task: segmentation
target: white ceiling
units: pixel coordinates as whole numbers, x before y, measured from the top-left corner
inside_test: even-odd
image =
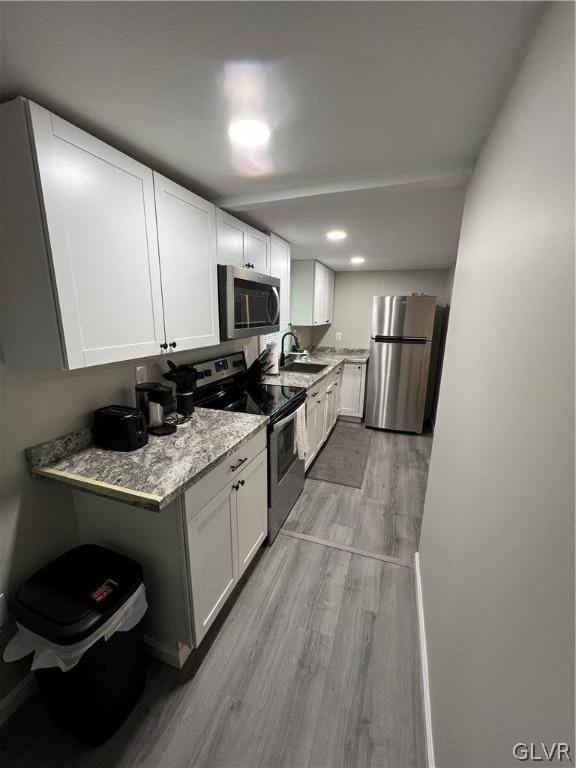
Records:
[[[464,188],[444,179],[446,169],[466,169],[477,156],[516,68],[540,6],[533,2],[412,2],[36,3],[2,3],[2,97],[25,94],[213,199],[225,198],[237,213],[290,239],[296,258],[317,257],[337,268],[349,267],[348,256],[359,252],[366,256],[365,268],[447,267],[455,259]],[[226,133],[230,118],[248,114],[264,117],[274,130],[271,143],[266,151],[232,154]],[[340,225],[350,233],[346,243],[328,248],[323,237],[326,226]],[[437,183],[396,183],[405,176],[439,176]],[[351,187],[357,191],[329,193]],[[276,202],[266,202],[270,190]]]

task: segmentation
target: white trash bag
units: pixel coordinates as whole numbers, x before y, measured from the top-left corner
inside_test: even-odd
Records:
[[[102,625],[93,633],[79,642],[71,645],[62,645],[52,642],[17,623],[18,631],[6,646],[3,656],[4,662],[12,662],[34,653],[31,670],[56,667],[65,672],[76,666],[86,651],[102,638],[106,641],[116,632],[125,632],[134,628],[141,620],[145,614],[148,607],[146,597],[144,584],[141,584],[131,597]]]

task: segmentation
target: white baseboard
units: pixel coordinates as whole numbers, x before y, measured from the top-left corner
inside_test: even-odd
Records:
[[[35,685],[33,675],[29,672],[0,702],[0,725],[4,723],[24,702],[33,690]]]
[[[161,661],[169,665],[181,669],[192,650],[186,645],[179,643],[177,649],[167,644],[145,635],[144,641],[148,647],[150,654],[157,658]]]
[[[422,692],[425,722],[426,743],[428,768],[435,768],[435,762],[433,736],[432,725],[428,662],[426,636],[421,577],[419,561],[419,554],[417,551],[414,556],[414,563],[417,607],[418,613],[419,639],[421,663],[422,685]]]

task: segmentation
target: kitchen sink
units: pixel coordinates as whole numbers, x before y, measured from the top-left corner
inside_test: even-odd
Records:
[[[309,374],[320,372],[328,366],[326,365],[310,363],[297,362],[293,362],[286,365],[279,370],[282,372],[309,373]]]

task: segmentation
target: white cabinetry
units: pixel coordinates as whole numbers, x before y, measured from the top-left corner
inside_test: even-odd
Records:
[[[262,451],[243,472],[236,484],[236,510],[238,553],[238,575],[241,577],[267,535],[267,451]]]
[[[149,608],[145,620],[145,635],[152,652],[173,666],[183,666],[193,647],[198,646],[267,536],[267,464],[266,429],[259,432],[201,480],[159,512],[131,506],[115,500],[81,492],[73,493],[81,542],[95,543],[115,549],[140,562],[144,569]]]
[[[6,300],[2,302],[3,352],[7,364],[71,369],[158,355],[172,343],[185,350],[218,342],[216,293],[215,212],[213,206],[157,175],[155,196],[154,171],[30,101],[18,99],[2,104],[3,178],[3,212],[5,263],[3,278]]]
[[[255,458],[239,467],[236,459],[227,462],[234,477],[218,493],[199,509],[203,495],[209,495],[215,486],[222,482],[222,474],[217,469],[198,491],[195,485],[185,495],[185,502],[195,643],[199,644],[235,586],[267,536],[267,450],[262,450]],[[253,449],[248,447],[247,458]]]
[[[309,451],[306,461],[306,469],[307,469],[329,436],[337,420],[342,378],[342,366],[339,366],[336,370],[317,385],[311,387],[308,396],[306,408],[306,422]]]
[[[280,331],[284,331],[288,329],[290,322],[290,279],[291,273],[290,250],[290,244],[273,234],[270,237],[270,274],[280,280]]]
[[[270,273],[270,237],[219,209],[217,216],[218,263],[247,268],[252,268],[259,273]]]
[[[291,267],[291,324],[298,326],[307,326],[328,324],[332,322],[333,304],[334,272],[319,261],[305,260],[307,261],[293,261]]]
[[[188,560],[192,590],[194,632],[197,644],[204,635],[233,589],[238,577],[237,552],[237,532],[235,516],[235,491],[228,485],[219,493],[199,512],[190,518],[187,523],[188,545]],[[187,497],[186,502],[187,518],[189,502]],[[193,494],[193,488],[186,494]],[[193,497],[190,504],[193,505]]]
[[[216,270],[215,206],[155,172],[154,183],[155,192],[165,329],[168,347],[179,351],[219,344],[218,302]]]
[[[340,411],[341,416],[361,419],[364,411],[364,401],[366,370],[366,363],[359,364],[345,363],[343,372],[341,398]]]

